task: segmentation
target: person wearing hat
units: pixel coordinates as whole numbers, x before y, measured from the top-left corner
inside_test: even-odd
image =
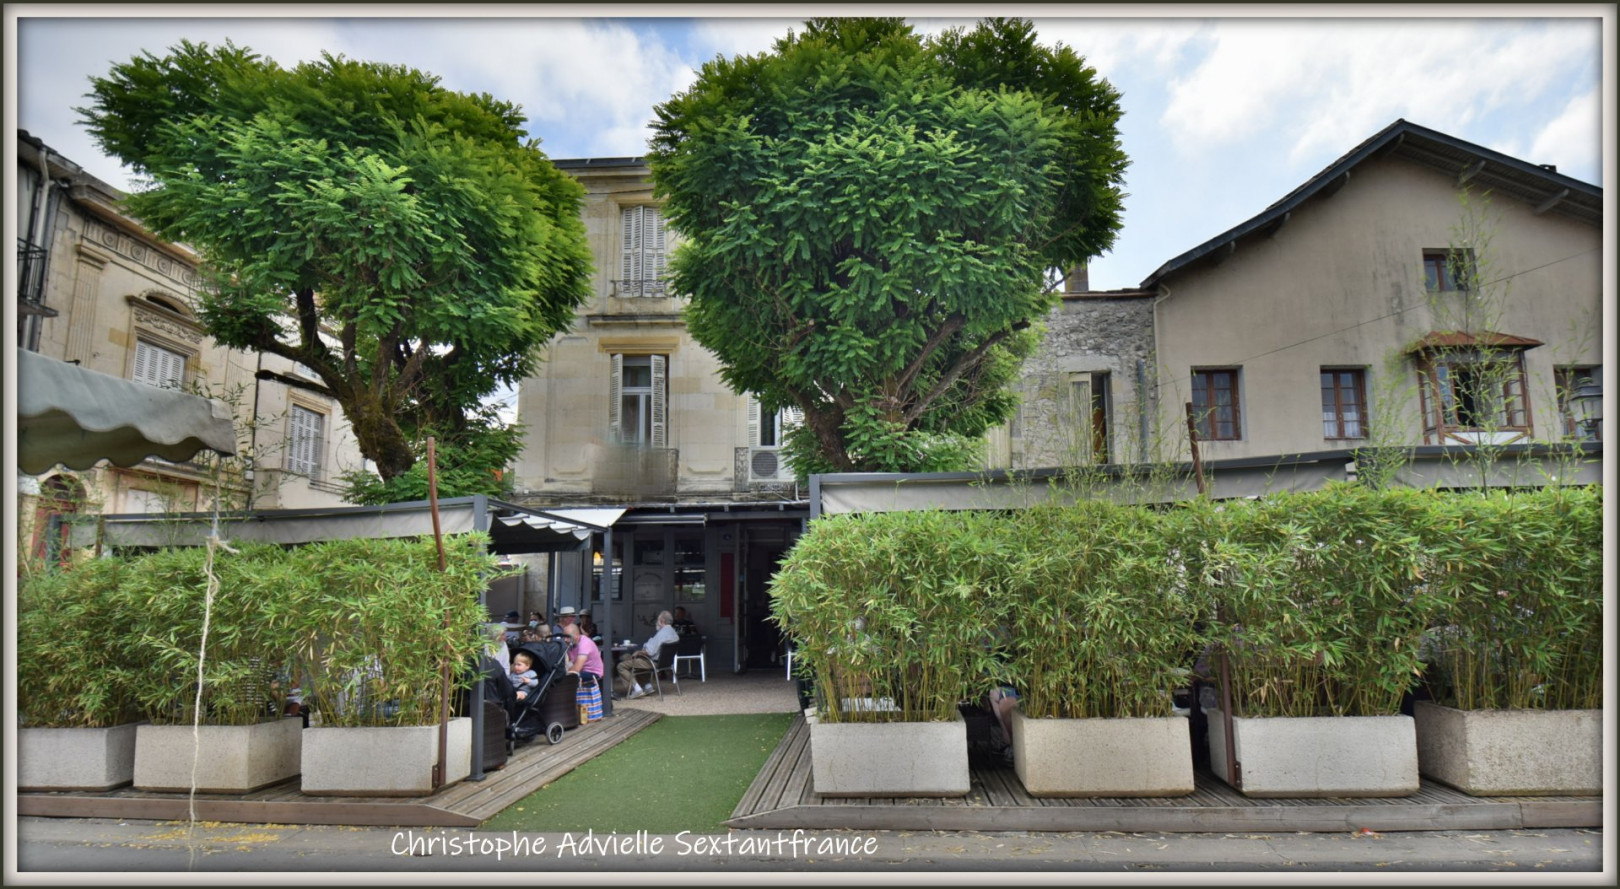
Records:
[[[519,642],[521,630],[523,626],[520,613],[516,610],[509,610],[503,619],[506,630],[505,635],[505,640],[508,646],[514,646]]]
[[[578,620],[584,634],[590,637],[594,640],[598,639],[599,635],[590,610],[583,609],[578,612]]]
[[[558,610],[557,624],[554,628],[554,633],[558,635],[562,635],[566,633],[568,626],[577,622],[577,610],[572,606],[563,606]]]

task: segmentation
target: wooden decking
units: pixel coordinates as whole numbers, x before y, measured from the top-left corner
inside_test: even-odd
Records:
[[[297,778],[245,795],[197,794],[196,815],[200,820],[251,823],[476,827],[511,804],[607,750],[661,718],[659,713],[620,707],[612,718],[567,731],[561,743],[551,746],[542,738],[519,747],[503,768],[486,773],[484,781],[461,781],[427,797],[397,798],[306,796],[300,792]],[[188,794],[143,792],[129,788],[101,793],[19,793],[17,809],[18,815],[176,820],[189,818]]]
[[[974,759],[971,770],[972,786],[967,797],[952,799],[904,798],[844,799],[820,797],[811,787],[810,731],[800,715],[745,794],[727,824],[735,828],[786,829],[1108,831],[1145,832],[1321,831],[1474,830],[1602,826],[1602,799],[1595,797],[1478,798],[1427,780],[1414,796],[1395,799],[1249,799],[1203,770],[1195,775],[1195,793],[1177,798],[1042,799],[1029,797],[1011,768]]]

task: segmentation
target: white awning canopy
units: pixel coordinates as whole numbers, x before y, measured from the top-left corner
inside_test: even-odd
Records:
[[[75,470],[88,469],[103,459],[128,468],[151,456],[180,463],[206,448],[228,456],[237,452],[231,407],[223,402],[107,375],[25,350],[17,350],[18,465],[25,473],[40,474],[58,463]]]
[[[593,533],[609,528],[622,517],[626,510],[621,508],[583,508],[576,509],[538,510],[497,516],[497,520],[509,527],[521,524],[530,528],[550,530],[559,534],[568,534],[579,540],[588,540]]]

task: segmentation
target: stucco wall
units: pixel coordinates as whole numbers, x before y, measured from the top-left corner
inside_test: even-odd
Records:
[[[1422,252],[1452,246],[1464,213],[1453,178],[1393,157],[1362,163],[1339,193],[1303,204],[1272,238],[1241,242],[1234,254],[1216,268],[1200,262],[1166,277],[1155,316],[1162,429],[1182,428],[1193,368],[1241,366],[1242,439],[1203,444],[1209,458],[1256,456],[1349,447],[1358,443],[1323,437],[1318,373],[1323,366],[1365,367],[1374,420],[1392,408],[1401,408],[1398,438],[1411,445],[1422,441],[1414,365],[1401,349],[1432,330],[1457,328],[1456,315],[1436,315],[1424,285]],[[1486,329],[1544,341],[1524,354],[1534,438],[1551,441],[1563,434],[1554,391],[1554,366],[1601,363],[1601,232],[1555,213],[1535,214],[1531,206],[1504,197],[1489,204],[1491,244],[1479,254],[1495,280],[1484,292],[1492,307]]]

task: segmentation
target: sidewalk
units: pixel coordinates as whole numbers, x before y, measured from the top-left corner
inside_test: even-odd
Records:
[[[1254,872],[1294,879],[1302,872],[1427,873],[1426,882],[1451,882],[1438,875],[1477,872],[1514,873],[1525,879],[1557,873],[1562,884],[1614,885],[1612,853],[1604,874],[1607,837],[1595,829],[1475,832],[1428,831],[1363,835],[1308,833],[1201,834],[968,832],[734,831],[730,834],[694,836],[598,835],[575,832],[519,835],[469,830],[215,824],[199,825],[189,845],[187,823],[85,819],[21,818],[17,824],[17,874],[7,874],[6,884],[23,884],[47,872],[374,872],[434,874],[500,872],[800,872],[811,883],[820,875],[854,872],[885,874],[887,880],[909,872],[929,873],[917,883],[984,883],[983,872],[1126,873]]]

